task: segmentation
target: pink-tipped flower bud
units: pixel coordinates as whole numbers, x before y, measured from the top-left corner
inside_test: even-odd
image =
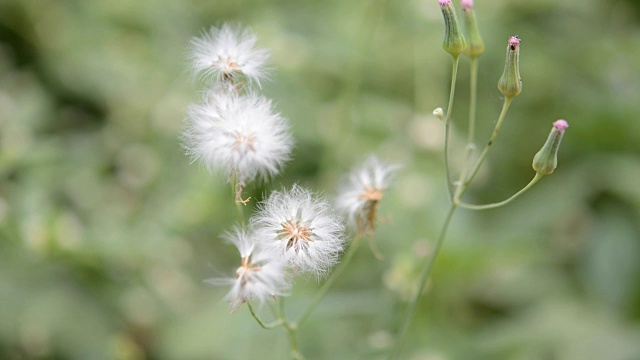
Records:
[[[456,13],[451,0],[439,0],[439,4],[445,21],[445,36],[443,44],[443,48],[454,57],[458,56],[466,49],[466,43],[460,28]]]
[[[466,51],[465,49],[465,54],[471,58],[478,58],[484,51],[484,44],[479,31],[476,19],[475,12],[473,5],[473,0],[462,0],[461,3],[463,10],[466,28],[466,33],[468,41]]]
[[[499,81],[498,86],[499,89],[505,97],[512,98],[519,95],[522,90],[522,83],[519,71],[519,52],[521,40],[517,35],[509,38],[508,42],[505,66],[503,73]]]
[[[532,167],[540,175],[547,175],[553,173],[553,172],[557,166],[557,155],[559,147],[565,131],[569,126],[567,121],[561,119],[554,122],[552,129],[545,144],[539,152],[534,157]]]

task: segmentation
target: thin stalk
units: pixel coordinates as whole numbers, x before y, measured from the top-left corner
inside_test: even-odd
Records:
[[[456,195],[454,197],[454,202],[457,202],[471,182],[473,181],[485,159],[499,132],[501,125],[505,118],[511,103],[514,97],[507,97],[503,103],[503,107],[493,131],[487,144],[483,150],[472,170],[465,180],[456,191]]]
[[[247,305],[250,312],[252,316],[263,329],[272,329],[276,327],[280,326],[283,324],[283,320],[279,319],[271,323],[267,324],[266,324],[258,317],[253,308],[251,304],[252,303],[247,302]]]
[[[463,169],[460,173],[458,181],[456,183],[456,194],[462,185],[469,171],[469,167],[471,164],[472,155],[475,148],[474,142],[475,134],[475,130],[477,102],[477,89],[478,67],[478,58],[476,57],[471,58],[470,91],[469,118],[468,132],[467,141],[465,161],[465,165]]]
[[[464,208],[474,210],[481,210],[492,209],[500,207],[505,205],[509,203],[524,193],[536,184],[543,176],[537,172],[533,179],[522,189],[509,198],[503,201],[489,204],[482,205],[478,205],[468,204],[459,200],[458,201],[458,205]]]
[[[232,177],[231,185],[232,187],[232,194],[236,208],[239,219],[241,223],[244,223],[244,207],[245,205],[240,201],[238,201],[239,196],[238,195],[238,186],[240,185],[238,182],[235,173]]]
[[[299,347],[297,339],[297,326],[287,320],[284,304],[284,297],[279,302],[279,318],[283,323],[282,325],[289,339],[291,350],[291,355],[293,359],[298,360],[303,360],[305,359],[299,350]]]
[[[430,274],[435,259],[438,254],[445,237],[454,213],[457,207],[457,203],[452,203],[447,214],[439,234],[434,248],[430,254],[421,273],[418,284],[419,284],[409,304],[395,342],[394,348],[390,354],[389,359],[394,359],[398,356],[401,346],[402,341],[408,329],[419,299],[425,287]]]
[[[470,145],[474,143],[475,131],[476,116],[477,100],[477,90],[478,68],[478,58],[476,57],[471,58],[470,81],[470,96],[469,115],[469,119],[468,138],[467,143]]]
[[[457,76],[457,72],[459,60],[459,56],[453,56],[453,65],[449,100],[447,109],[446,113],[445,124],[445,134],[444,155],[445,169],[447,184],[447,188],[449,192],[450,199],[453,199],[453,184],[451,178],[449,162],[449,137],[451,117],[452,109],[455,93],[455,88]]]
[[[316,294],[311,302],[307,306],[294,325],[299,326],[309,317],[321,299],[325,296],[329,289],[333,286],[344,270],[349,264],[359,246],[361,237],[358,234],[354,239],[351,245],[345,254],[339,266],[333,272]]]

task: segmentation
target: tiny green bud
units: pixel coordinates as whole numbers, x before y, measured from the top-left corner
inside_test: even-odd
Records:
[[[542,148],[534,157],[532,167],[540,175],[547,175],[553,173],[553,172],[557,166],[557,155],[560,144],[565,131],[569,126],[565,120],[560,119],[553,123],[553,127],[546,142]]]
[[[438,0],[444,17],[445,23],[445,36],[443,44],[443,48],[454,57],[458,56],[466,49],[466,43],[460,28],[456,13],[451,0]]]
[[[463,9],[468,41],[468,45],[464,53],[471,58],[476,58],[480,56],[484,51],[484,44],[478,29],[473,2],[473,0],[461,0],[461,5]]]
[[[444,118],[444,113],[442,108],[438,107],[439,108],[434,109],[433,114],[435,117],[442,121],[444,121],[445,117]]]
[[[522,90],[522,83],[519,71],[519,49],[521,40],[517,35],[509,38],[505,66],[503,73],[498,83],[498,88],[505,97],[512,98],[519,95]]]

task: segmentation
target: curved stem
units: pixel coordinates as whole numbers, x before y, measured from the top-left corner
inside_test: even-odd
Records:
[[[505,118],[511,103],[514,97],[507,97],[504,102],[503,107],[493,131],[487,144],[483,150],[472,170],[463,183],[458,188],[454,197],[454,202],[457,202],[471,182],[473,181],[485,159],[499,132],[501,125]]]
[[[449,101],[446,113],[445,124],[445,135],[444,154],[445,170],[448,190],[450,199],[453,199],[453,186],[451,178],[449,162],[449,139],[450,125],[453,102],[455,94],[455,87],[456,83],[459,58],[458,56],[453,56],[453,62],[452,77],[451,81]]]
[[[344,270],[348,265],[359,247],[361,237],[358,234],[354,239],[351,245],[343,257],[342,261],[338,267],[325,282],[321,288],[318,291],[311,302],[307,306],[294,325],[298,326],[302,324],[311,314],[321,299],[325,296],[329,289],[333,286]]]
[[[250,312],[252,316],[263,329],[272,329],[283,324],[283,320],[279,319],[271,323],[267,324],[264,323],[256,314],[252,306],[248,301],[247,304]]]
[[[537,172],[533,179],[522,189],[509,198],[503,201],[489,204],[481,205],[468,204],[459,200],[457,204],[464,208],[474,210],[483,210],[497,208],[505,205],[509,203],[524,193],[536,184],[543,176]]]
[[[402,340],[408,329],[419,299],[424,289],[430,274],[434,261],[438,254],[447,232],[448,227],[452,219],[454,213],[457,207],[457,203],[452,203],[447,214],[439,234],[434,248],[430,254],[421,273],[418,284],[419,284],[409,304],[395,342],[393,350],[390,354],[389,359],[393,359],[397,357],[401,346]]]

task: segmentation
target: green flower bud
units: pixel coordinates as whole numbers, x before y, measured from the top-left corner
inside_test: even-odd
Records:
[[[473,0],[462,0],[461,3],[463,10],[466,28],[468,40],[468,45],[464,53],[471,58],[475,58],[480,56],[484,51],[484,44],[478,29],[475,13],[473,6]]]
[[[460,28],[456,14],[451,0],[438,0],[444,17],[445,23],[445,36],[443,44],[444,51],[446,51],[455,57],[459,56],[466,48],[466,43]]]
[[[546,142],[542,148],[534,157],[532,167],[540,175],[547,175],[553,173],[553,172],[557,166],[557,155],[560,144],[565,131],[569,126],[567,122],[561,119],[553,123],[553,127]]]
[[[517,35],[509,38],[509,43],[507,49],[506,61],[503,73],[498,83],[498,88],[505,97],[512,98],[519,95],[522,90],[522,83],[519,71],[519,49],[521,40]]]

